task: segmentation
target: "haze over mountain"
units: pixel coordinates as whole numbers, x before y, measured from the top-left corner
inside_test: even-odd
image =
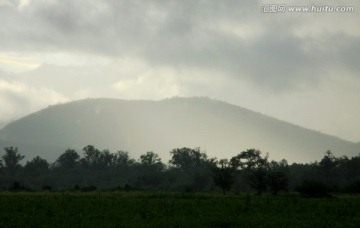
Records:
[[[131,157],[136,158],[148,151],[155,151],[166,162],[169,158],[169,151],[174,148],[181,147],[201,147],[210,157],[215,156],[219,158],[229,158],[246,149],[253,148],[259,149],[264,153],[269,152],[271,159],[280,159],[284,158],[291,162],[308,162],[320,159],[329,148],[335,155],[346,155],[351,156],[357,154],[359,145],[339,138],[304,128],[227,103],[206,98],[173,98],[159,101],[104,99],[89,99],[51,106],[45,109],[27,116],[11,123],[0,130],[0,146],[15,146],[29,159],[37,155],[53,161],[68,148],[76,148],[80,154],[82,148],[87,145],[93,145],[100,149],[109,149],[114,152],[118,150],[128,150]]]

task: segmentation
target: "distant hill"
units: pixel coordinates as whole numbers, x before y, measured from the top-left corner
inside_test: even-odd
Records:
[[[219,158],[229,158],[246,149],[256,148],[269,153],[271,159],[280,159],[284,158],[292,162],[307,162],[321,159],[327,149],[331,149],[335,154],[352,156],[358,154],[357,150],[360,146],[342,139],[304,128],[230,104],[206,98],[173,98],[160,101],[133,101],[113,99],[88,99],[52,106],[11,123],[0,130],[0,146],[8,145],[19,146],[20,152],[30,159],[37,154],[52,161],[67,148],[74,148],[79,150],[89,144],[94,145],[99,149],[126,150],[135,158],[148,151],[153,151],[159,154],[165,163],[169,158],[169,152],[172,148],[183,147],[200,147],[210,156],[215,156]]]

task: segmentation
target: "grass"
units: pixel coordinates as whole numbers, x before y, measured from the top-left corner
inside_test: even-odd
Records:
[[[275,197],[269,195],[259,196],[242,194],[238,195],[230,194],[224,196],[213,193],[173,193],[139,192],[102,192],[80,193],[73,192],[53,193],[16,193],[2,192],[0,196],[0,227],[360,227],[360,196],[341,195],[330,198],[314,199],[300,197],[296,195],[282,195]]]

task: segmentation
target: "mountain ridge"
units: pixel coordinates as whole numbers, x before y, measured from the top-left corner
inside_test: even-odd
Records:
[[[271,157],[278,159],[283,158],[296,162],[311,161],[321,158],[325,151],[329,149],[340,155],[353,155],[357,147],[355,143],[290,123],[238,106],[225,102],[203,97],[184,98],[175,97],[157,101],[145,100],[127,100],[108,98],[96,98],[80,100],[52,106],[31,114],[7,125],[0,130],[0,140],[24,145],[31,144],[36,146],[80,149],[89,144],[97,146],[101,149],[121,150],[128,150],[131,156],[135,158],[149,150],[156,152],[164,159],[169,157],[169,151],[173,148],[186,146],[193,147],[200,147],[208,152],[208,156],[215,156],[219,158],[230,158],[246,148],[257,148],[264,152],[269,152]],[[61,152],[57,151],[38,154],[53,160]]]

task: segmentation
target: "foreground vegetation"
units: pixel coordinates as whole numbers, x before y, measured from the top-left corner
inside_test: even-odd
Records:
[[[258,150],[252,149],[244,151],[229,159],[208,158],[205,152],[201,152],[199,148],[178,148],[171,151],[171,160],[166,164],[162,162],[160,157],[155,152],[148,152],[140,156],[139,160],[131,159],[126,151],[111,152],[107,150],[99,150],[92,145],[84,147],[82,157],[74,150],[68,149],[52,164],[38,156],[24,165],[19,162],[25,157],[14,147],[5,148],[5,152],[0,163],[0,227],[141,227],[145,226],[158,227],[360,227],[360,161],[360,155],[352,158],[336,157],[328,150],[321,161],[308,164],[288,164],[286,160],[271,161]]]
[[[140,192],[93,192],[83,193],[69,192],[47,193],[43,192],[31,193],[17,193],[1,192],[0,197],[0,227],[123,227],[141,227],[145,226],[160,227],[360,227],[360,197],[347,195],[335,196],[328,198],[306,198],[295,195],[285,195],[275,196],[265,195],[259,196],[251,194],[229,194],[225,195],[212,193],[182,193]]]
[[[16,191],[51,190],[78,190],[82,191],[105,190],[155,190],[159,191],[208,192],[255,192],[259,195],[267,192],[276,195],[280,192],[296,191],[306,196],[315,197],[325,197],[332,193],[360,193],[360,156],[350,157],[336,157],[328,150],[320,161],[308,164],[288,164],[287,160],[275,161],[270,161],[267,154],[263,155],[260,150],[250,149],[243,151],[229,159],[210,158],[198,148],[177,148],[170,151],[171,158],[167,164],[162,162],[161,158],[155,153],[151,151],[144,154],[137,160],[130,158],[126,151],[118,151],[114,154],[108,150],[101,150],[89,145],[83,148],[83,156],[79,155],[76,150],[69,149],[59,156],[55,162],[51,163],[37,156],[23,165],[19,162],[25,157],[15,148],[11,147],[5,148],[5,153],[0,161],[0,190]]]

